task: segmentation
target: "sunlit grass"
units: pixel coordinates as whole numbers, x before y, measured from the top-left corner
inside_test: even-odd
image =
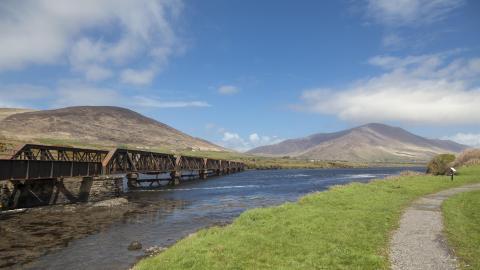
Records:
[[[275,207],[263,208],[246,211],[230,225],[222,228],[216,227],[202,230],[190,237],[182,240],[159,255],[143,260],[136,265],[135,269],[309,269],[389,269],[387,248],[390,232],[396,228],[402,211],[415,198],[447,188],[480,181],[480,167],[462,169],[453,182],[444,176],[407,176],[395,179],[374,181],[368,184],[355,183],[336,187],[326,192],[315,193],[304,197],[295,203],[288,203]]]
[[[453,249],[456,255],[460,258],[462,269],[480,269],[480,191],[475,191],[473,192],[461,193],[445,201],[443,205],[443,210],[445,222],[445,229],[448,239],[449,244]]]

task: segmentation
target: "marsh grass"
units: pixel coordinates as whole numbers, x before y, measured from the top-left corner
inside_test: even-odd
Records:
[[[474,192],[461,193],[446,200],[443,205],[443,211],[445,223],[445,229],[450,247],[454,250],[455,253],[460,259],[462,269],[480,269],[480,191],[472,191]]]
[[[480,149],[468,149],[463,152],[459,155],[457,157],[453,165],[456,166],[471,166],[480,165]]]
[[[325,192],[314,193],[303,197],[297,202],[283,204],[279,206],[249,210],[240,215],[232,224],[222,228],[217,227],[201,230],[193,236],[184,239],[159,255],[140,261],[134,269],[313,269],[389,269],[387,246],[390,234],[397,227],[402,210],[418,197],[452,187],[480,181],[480,167],[462,168],[453,182],[444,176],[406,176],[385,180],[379,180],[366,184],[354,183],[344,186],[336,186]]]

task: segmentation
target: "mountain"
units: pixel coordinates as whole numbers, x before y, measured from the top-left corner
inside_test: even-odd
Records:
[[[9,116],[14,114],[26,112],[30,112],[34,110],[29,109],[11,108],[0,108],[0,121]]]
[[[71,107],[53,110],[31,111],[17,113],[7,109],[2,109],[6,117],[0,120],[0,135],[9,139],[31,142],[44,142],[50,140],[56,142],[78,142],[93,145],[126,145],[149,148],[158,148],[175,150],[184,149],[193,149],[215,151],[226,150],[221,147],[204,140],[190,136],[162,123],[125,108],[105,106],[82,106],[80,107]]]
[[[448,140],[428,139],[411,133],[401,128],[375,123],[373,123],[342,131],[333,133],[316,134],[303,138],[287,140],[276,144],[254,148],[246,153],[252,154],[270,156],[286,156],[310,159],[323,160],[340,160],[360,162],[423,162],[428,160],[433,156],[440,153],[457,153],[469,147]]]

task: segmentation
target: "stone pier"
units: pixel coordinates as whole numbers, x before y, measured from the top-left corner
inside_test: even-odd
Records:
[[[118,197],[123,193],[123,178],[102,178],[84,177],[82,178],[60,178],[50,179],[15,181],[1,181],[0,186],[0,209],[9,209],[24,208],[47,205],[75,203],[82,202],[93,202]]]

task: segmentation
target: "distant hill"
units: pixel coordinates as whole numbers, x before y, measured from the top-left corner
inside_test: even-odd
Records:
[[[30,109],[11,108],[0,108],[0,121],[9,116],[15,114],[19,113],[35,111]]]
[[[225,150],[221,147],[204,140],[190,136],[167,125],[125,108],[105,106],[81,106],[50,110],[21,112],[15,112],[8,109],[0,109],[7,116],[0,120],[0,135],[9,138],[25,141],[61,141],[84,142],[88,144],[111,145],[129,145],[141,147],[163,148],[175,150],[184,149],[192,149],[216,151]]]
[[[436,154],[441,153],[457,153],[469,147],[448,140],[428,139],[411,133],[401,128],[381,124],[373,123],[342,131],[333,133],[316,134],[303,138],[287,140],[276,144],[254,148],[246,153],[253,154],[271,156],[286,156],[322,160],[340,160],[360,162],[421,162],[426,161]]]

